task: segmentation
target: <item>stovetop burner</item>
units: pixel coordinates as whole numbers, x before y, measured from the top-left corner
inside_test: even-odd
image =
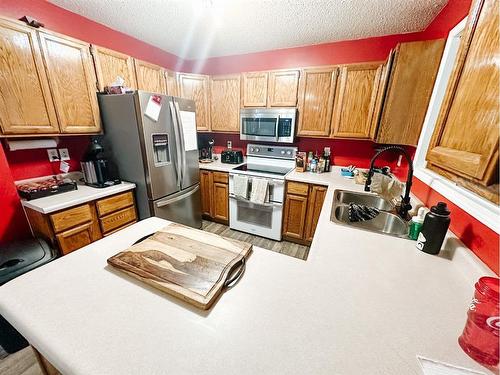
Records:
[[[262,166],[264,165],[255,165],[243,164],[239,166],[232,169],[233,170],[243,171],[250,172],[265,173],[274,174],[278,175],[283,176],[290,172],[292,168],[283,167],[283,166],[268,165]]]

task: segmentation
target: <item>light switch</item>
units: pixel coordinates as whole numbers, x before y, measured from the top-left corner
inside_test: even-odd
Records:
[[[50,162],[55,162],[59,161],[59,154],[57,149],[47,149],[48,157]]]
[[[67,148],[62,148],[60,149],[59,150],[60,160],[65,161],[70,160],[69,152]]]

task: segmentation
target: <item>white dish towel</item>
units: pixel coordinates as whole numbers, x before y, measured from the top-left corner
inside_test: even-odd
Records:
[[[233,179],[234,185],[234,191],[233,191],[236,196],[241,197],[245,199],[248,199],[248,177],[246,176],[238,175],[234,175]]]
[[[252,187],[250,197],[250,201],[254,203],[261,204],[263,204],[266,200],[268,196],[268,180],[266,179],[256,178],[252,178]]]

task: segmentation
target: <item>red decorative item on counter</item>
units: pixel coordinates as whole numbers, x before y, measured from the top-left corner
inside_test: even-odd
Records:
[[[499,345],[500,323],[500,310],[499,306],[500,296],[500,279],[492,277],[481,277],[475,285],[475,293],[469,308],[467,321],[463,332],[458,341],[463,350],[472,358],[478,362],[489,367],[497,367],[499,363]]]

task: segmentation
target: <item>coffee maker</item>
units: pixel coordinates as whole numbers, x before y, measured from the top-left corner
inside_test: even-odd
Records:
[[[202,160],[212,160],[213,158],[213,151],[214,139],[210,139],[208,142],[208,147],[201,148],[199,151],[199,159]]]
[[[99,143],[99,138],[93,138],[81,162],[81,166],[84,177],[84,181],[86,185],[98,188],[102,188],[114,185],[120,184],[121,181],[118,175],[118,170],[115,163],[110,159],[106,155],[103,148]]]

